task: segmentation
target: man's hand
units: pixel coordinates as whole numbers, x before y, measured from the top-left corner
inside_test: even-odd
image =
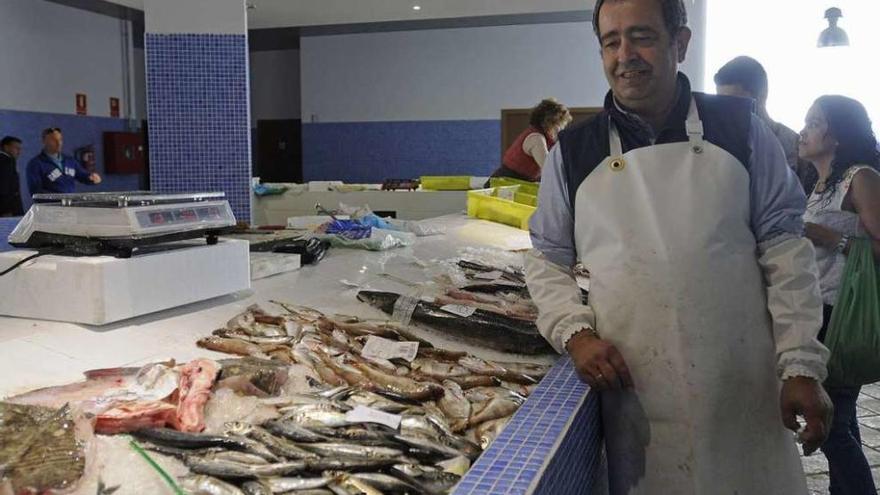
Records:
[[[102,179],[100,175],[96,173],[92,173],[89,178],[90,178],[91,182],[96,185],[101,183]]]
[[[809,455],[816,451],[825,441],[830,431],[833,413],[833,406],[827,394],[821,385],[814,379],[803,377],[793,377],[784,381],[781,393],[781,409],[783,421],[786,427],[796,432],[800,429],[796,416],[801,415],[806,419],[806,428],[798,435],[803,444],[804,455]]]
[[[583,330],[571,338],[566,347],[572,359],[579,376],[594,389],[600,391],[612,389],[631,388],[633,383],[629,370],[618,350],[611,344]]]
[[[830,249],[835,248],[841,240],[842,236],[839,232],[821,225],[807,222],[805,225],[805,234],[808,239],[812,241],[815,246],[824,247]]]

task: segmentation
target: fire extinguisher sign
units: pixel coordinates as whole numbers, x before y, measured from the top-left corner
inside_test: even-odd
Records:
[[[120,117],[120,102],[119,98],[114,97],[110,97],[109,101],[110,111],[110,116],[116,118]]]
[[[76,115],[87,115],[87,98],[86,94],[76,94]]]

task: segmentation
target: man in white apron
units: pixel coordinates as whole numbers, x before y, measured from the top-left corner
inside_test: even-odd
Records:
[[[682,0],[599,0],[594,11],[594,24],[610,89],[603,112],[593,120],[567,128],[548,157],[541,183],[538,209],[530,222],[534,249],[526,261],[527,284],[540,312],[538,328],[559,352],[568,351],[581,377],[602,394],[603,423],[611,494],[804,495],[807,489],[795,442],[796,416],[803,416],[807,427],[799,434],[808,453],[818,448],[828,432],[831,406],[820,385],[826,375],[827,350],[816,339],[823,315],[812,245],[802,235],[805,197],[771,130],[753,115],[750,100],[692,93],[687,78],[677,72],[691,38]],[[579,258],[592,274],[588,305],[583,305],[571,268]]]

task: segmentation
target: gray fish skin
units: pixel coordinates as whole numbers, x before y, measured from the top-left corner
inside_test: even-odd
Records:
[[[281,476],[295,474],[306,470],[306,465],[304,461],[293,461],[262,465],[252,465],[229,461],[207,459],[200,456],[188,456],[185,460],[185,464],[195,473],[213,476],[224,479],[253,479],[257,478]]]
[[[219,479],[205,475],[190,475],[180,479],[180,485],[189,495],[245,495],[240,489]]]
[[[206,459],[219,460],[235,462],[254,465],[266,465],[270,463],[264,458],[255,454],[233,451],[220,451],[202,455]]]
[[[252,454],[262,457],[271,462],[278,462],[280,459],[277,454],[273,453],[267,446],[256,440],[239,434],[228,434],[229,437],[245,445],[246,447],[245,451]]]
[[[263,481],[270,489],[272,493],[279,493],[298,492],[302,490],[316,489],[327,486],[331,479],[324,477],[307,478],[297,477],[290,478],[269,478]]]
[[[257,480],[255,481],[248,481],[242,484],[241,489],[245,495],[272,495],[273,493],[270,487],[266,483],[262,481]]]
[[[323,457],[364,458],[388,458],[397,457],[404,454],[401,450],[392,448],[356,445],[347,443],[331,443],[323,442],[321,443],[303,444],[302,447]]]
[[[312,443],[317,442],[328,441],[327,437],[317,433],[296,423],[287,421],[272,420],[267,422],[262,426],[272,433],[289,439],[298,442]]]
[[[419,300],[412,316],[413,321],[440,328],[448,333],[464,340],[505,352],[523,354],[552,354],[554,350],[538,331],[534,323],[516,319],[478,309],[470,316],[466,318],[442,311],[438,305]],[[361,291],[357,296],[360,301],[365,302],[389,314],[393,314],[394,305],[400,296],[391,292]]]
[[[250,434],[251,437],[267,446],[269,450],[278,455],[284,457],[291,459],[304,459],[317,457],[317,455],[301,448],[292,442],[284,438],[275,436],[268,431],[260,427],[254,427]]]
[[[465,455],[465,453],[448,446],[431,440],[427,438],[422,438],[415,436],[398,435],[393,437],[400,442],[412,448],[430,452],[436,455],[447,458],[451,458]]]
[[[189,449],[193,449],[217,447],[234,450],[244,451],[248,448],[246,444],[232,438],[222,436],[188,433],[181,432],[168,428],[153,428],[149,429],[142,429],[132,434],[138,438],[143,439],[158,445]]]
[[[391,475],[380,473],[353,473],[349,475],[356,479],[365,481],[370,485],[376,487],[384,492],[397,493],[421,493],[422,491],[419,487]]]

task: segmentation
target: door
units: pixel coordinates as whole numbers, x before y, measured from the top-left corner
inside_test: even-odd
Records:
[[[254,176],[259,176],[262,182],[292,182],[301,183],[303,179],[302,162],[301,131],[302,132],[301,120],[257,120],[257,147],[256,162],[254,168]]]

